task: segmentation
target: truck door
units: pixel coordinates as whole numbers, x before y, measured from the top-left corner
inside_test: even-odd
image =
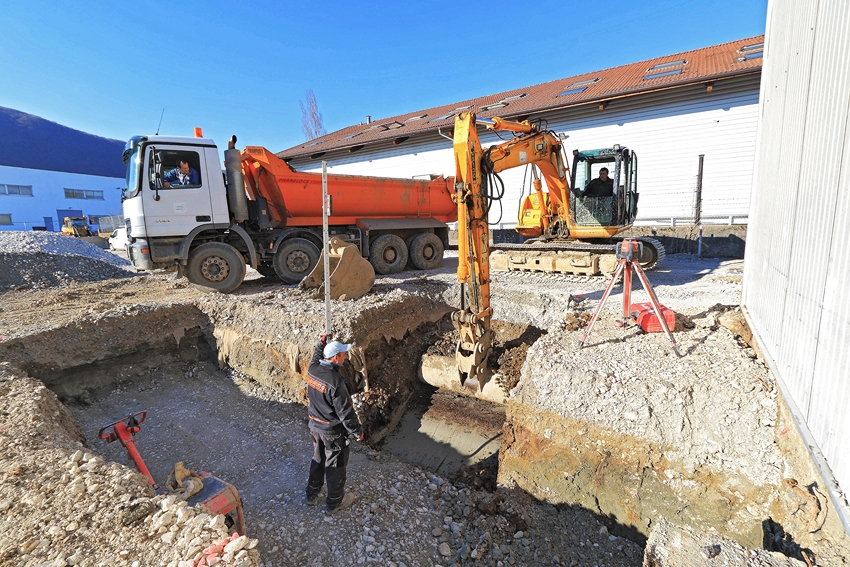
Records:
[[[152,145],[147,147],[144,160],[145,175],[142,181],[142,198],[147,237],[168,236],[184,236],[190,233],[196,226],[212,223],[212,210],[210,186],[211,180],[207,178],[206,158],[202,147]]]

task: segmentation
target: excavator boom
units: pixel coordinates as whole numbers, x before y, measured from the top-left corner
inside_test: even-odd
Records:
[[[452,320],[460,336],[456,349],[456,358],[460,381],[462,385],[470,378],[476,379],[481,390],[489,378],[487,360],[492,343],[490,294],[488,213],[491,200],[486,179],[481,170],[481,156],[482,150],[475,127],[475,115],[471,113],[461,113],[456,120],[453,140],[456,168],[454,201],[458,208],[458,279],[461,284],[461,309],[452,314]]]

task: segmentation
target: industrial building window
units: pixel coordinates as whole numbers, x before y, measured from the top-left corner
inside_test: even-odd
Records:
[[[32,196],[33,197],[32,186],[19,185],[5,184],[0,184],[0,195]]]
[[[101,190],[85,190],[65,188],[65,199],[72,199],[99,200],[104,200],[104,192]]]
[[[0,225],[12,225],[12,218],[11,214],[4,214],[0,213]]]

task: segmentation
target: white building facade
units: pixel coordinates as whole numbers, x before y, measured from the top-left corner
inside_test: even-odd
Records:
[[[496,115],[514,119],[544,120],[549,129],[561,135],[567,160],[572,161],[572,151],[605,148],[618,144],[632,149],[638,155],[638,224],[666,224],[691,221],[695,215],[700,156],[702,164],[700,215],[702,222],[746,224],[748,218],[758,119],[760,68],[736,66],[761,62],[762,37],[757,37],[640,63],[566,79],[547,93],[548,83],[446,107],[425,110],[361,126],[361,133],[355,126],[278,154],[297,170],[320,172],[323,160],[334,173],[405,178],[435,175],[453,176],[455,171],[452,141],[446,138],[454,126],[451,117],[436,126],[405,132],[419,122],[434,121],[467,107],[486,117]],[[525,168],[517,168],[500,173],[506,189],[501,208],[493,206],[489,222],[515,227],[521,196],[529,194],[532,174]],[[556,107],[572,84],[601,88],[607,84],[609,89],[577,102]],[[516,110],[516,100],[499,110],[487,113],[493,96],[509,99],[527,94],[526,109]],[[655,65],[673,69],[671,77],[648,80]],[[479,135],[485,147],[501,140],[479,125]],[[675,71],[693,66],[692,79],[675,83]],[[384,139],[376,139],[372,133],[384,121],[389,125]],[[361,138],[374,138],[355,145]],[[670,84],[655,84],[670,79]]]
[[[57,231],[61,228],[64,216],[76,216],[80,213],[88,218],[123,214],[120,200],[124,179],[111,177],[5,166],[0,164],[0,230],[30,231],[34,228]]]
[[[850,294],[847,287],[850,276],[850,77],[850,4],[845,0],[812,0],[803,3],[790,0],[769,0],[765,58],[761,89],[760,122],[748,240],[746,249],[742,301],[745,314],[827,486],[818,487],[829,492],[849,534],[850,525],[845,491],[850,487]]]

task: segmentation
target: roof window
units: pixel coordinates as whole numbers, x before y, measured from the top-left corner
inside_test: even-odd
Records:
[[[459,107],[454,109],[455,112],[464,111],[473,108],[473,105],[467,105],[465,106]]]
[[[593,79],[584,80],[572,83],[566,88],[573,88],[582,86],[587,85],[598,82],[601,79],[597,78],[593,78]]]
[[[411,122],[419,120],[424,118],[427,117],[427,114],[421,114],[423,115],[414,116],[409,118],[404,121],[406,122]]]
[[[682,73],[682,69],[675,69],[668,71],[651,74],[644,76],[643,80],[649,80],[669,76],[680,74]]]
[[[351,134],[342,138],[343,139],[350,139],[358,136],[363,132],[356,132],[358,133]]]
[[[648,71],[655,71],[679,66],[683,66],[688,62],[685,60],[677,60],[675,61],[665,62],[657,64],[647,70]]]
[[[559,94],[557,95],[558,97],[567,96],[584,92],[587,88],[585,85],[584,87],[574,88],[567,88],[569,89],[563,91]]]
[[[386,126],[378,124],[376,124],[366,129],[366,131],[378,130],[378,129],[382,130],[386,130],[387,129]]]
[[[322,144],[326,142],[323,140],[321,141],[315,141],[305,145],[304,148],[316,146]]]
[[[760,43],[751,44],[743,46],[738,49],[738,53],[743,55],[735,60],[741,62],[761,58],[763,58],[764,42],[758,42]]]
[[[525,97],[527,93],[522,93],[520,94],[514,95],[506,97],[500,100],[499,102],[506,102],[519,99]]]
[[[431,122],[445,120],[455,117],[455,112],[448,114],[434,118],[429,122]]]
[[[746,45],[739,48],[738,53],[746,53],[755,51],[759,51],[759,52],[763,51],[764,45],[764,41],[759,43]]]
[[[400,128],[404,126],[404,124],[397,121],[395,121],[390,123],[382,125],[386,128],[386,129],[391,130]]]
[[[504,102],[499,102],[492,104],[480,107],[481,112],[482,111],[487,111],[496,110],[508,106],[508,103]]]

